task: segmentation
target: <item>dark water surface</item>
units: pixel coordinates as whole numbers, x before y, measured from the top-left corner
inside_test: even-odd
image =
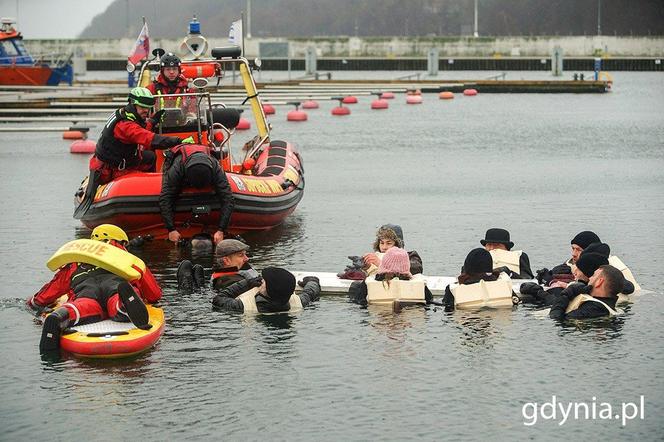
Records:
[[[399,95],[387,111],[371,111],[365,96],[346,119],[330,116],[331,102],[309,113],[309,123],[285,123],[285,107],[273,117],[273,138],[293,141],[300,147],[306,170],[306,198],[284,225],[269,233],[246,235],[256,267],[279,265],[298,270],[339,271],[349,262],[345,256],[369,251],[376,228],[387,221],[403,225],[407,248],[420,251],[427,274],[456,275],[468,250],[477,246],[487,227],[508,227],[518,248],[528,252],[534,269],[559,264],[569,253],[569,239],[580,230],[593,229],[631,267],[645,292],[623,307],[627,314],[612,320],[561,327],[523,307],[508,311],[457,312],[448,316],[439,310],[407,309],[398,315],[381,309],[362,310],[339,297],[324,297],[315,307],[297,314],[247,318],[211,312],[208,294],[177,295],[175,288],[175,264],[188,254],[161,241],[148,244],[141,254],[163,286],[167,328],[158,346],[138,359],[119,362],[41,361],[37,348],[40,330],[22,304],[52,276],[44,262],[64,242],[89,233],[71,218],[73,193],[86,170],[87,158],[68,154],[68,144],[55,133],[0,134],[0,243],[4,248],[0,262],[0,393],[0,440],[69,439],[224,439],[351,440],[559,438],[662,440],[664,409],[664,351],[662,253],[664,244],[664,76],[652,73],[616,73],[614,92],[601,95],[487,94],[444,102],[428,94],[421,106],[407,106]],[[570,419],[529,420],[523,414],[524,404],[550,402],[555,394],[557,402],[612,403],[614,416],[624,402],[644,403],[644,418],[629,421]],[[193,257],[209,268],[210,256]]]

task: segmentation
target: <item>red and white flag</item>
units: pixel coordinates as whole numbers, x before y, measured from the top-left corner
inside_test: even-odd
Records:
[[[145,22],[137,39],[134,47],[128,57],[128,62],[134,65],[138,64],[142,60],[148,56],[149,52],[149,38],[147,22],[146,24]]]

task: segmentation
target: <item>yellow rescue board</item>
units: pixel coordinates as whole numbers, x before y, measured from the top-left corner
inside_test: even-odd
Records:
[[[67,243],[61,247],[47,262],[47,266],[50,270],[55,271],[64,265],[71,263],[78,262],[86,263],[100,267],[129,281],[135,280],[140,278],[146,267],[144,262],[139,258],[132,254],[115,246],[102,242],[88,239],[79,239]]]

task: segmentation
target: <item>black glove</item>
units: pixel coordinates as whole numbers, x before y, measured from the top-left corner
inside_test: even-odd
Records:
[[[161,109],[153,114],[149,119],[149,120],[152,124],[153,128],[160,124],[162,120],[165,109]]]
[[[562,293],[569,297],[569,299],[572,299],[580,294],[589,294],[592,290],[592,286],[585,284],[576,282],[578,283],[572,283],[568,285]]]
[[[526,295],[531,295],[535,296],[539,291],[543,290],[541,286],[539,284],[532,282],[525,282],[527,283],[522,283],[519,289],[519,293]]]
[[[182,139],[178,137],[164,136],[165,135],[155,134],[151,145],[154,147],[163,148],[171,148],[183,143],[182,142]]]
[[[300,281],[298,281],[298,285],[301,287],[303,287],[309,282],[316,282],[319,286],[320,284],[320,282],[318,277],[312,276],[306,276]]]
[[[40,316],[44,316],[49,314],[53,312],[55,310],[54,309],[48,306],[31,305],[32,309],[34,310],[35,316],[39,317]]]
[[[262,285],[263,279],[261,276],[257,276],[249,279],[247,281],[250,288],[259,287]]]
[[[140,248],[144,245],[146,241],[149,241],[153,239],[152,235],[149,234],[144,236],[140,236],[140,235],[130,240],[127,245],[128,248]]]
[[[539,284],[542,284],[550,282],[552,280],[553,276],[552,272],[548,269],[546,268],[542,268],[544,269],[537,270],[536,273],[536,278]]]

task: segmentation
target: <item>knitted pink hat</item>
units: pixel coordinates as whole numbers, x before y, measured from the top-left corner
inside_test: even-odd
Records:
[[[396,274],[410,274],[410,260],[407,252],[403,249],[396,247],[390,247],[383,257],[377,272],[379,274],[391,273]]]

